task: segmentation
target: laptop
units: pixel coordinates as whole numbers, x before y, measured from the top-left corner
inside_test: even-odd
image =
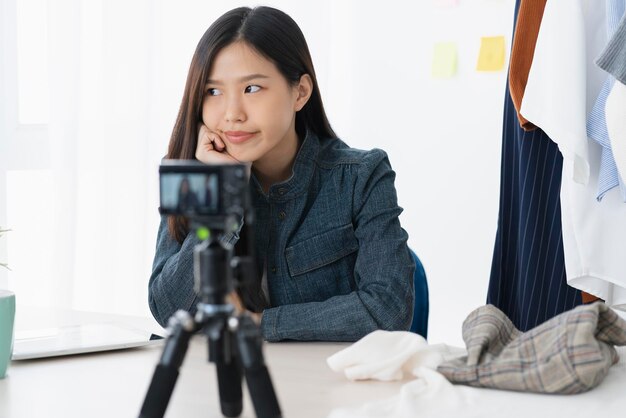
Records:
[[[24,360],[114,350],[160,344],[164,343],[164,337],[123,324],[110,322],[112,323],[95,323],[28,330],[16,331],[15,335],[12,360]]]

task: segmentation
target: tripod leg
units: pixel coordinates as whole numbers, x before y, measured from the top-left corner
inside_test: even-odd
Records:
[[[246,381],[255,410],[257,418],[280,418],[282,415],[269,373],[264,361],[262,350],[262,338],[259,328],[249,316],[244,315],[239,317],[239,325],[237,331],[237,339],[239,351],[245,374]]]
[[[221,329],[221,338],[217,340],[209,339],[209,353],[210,361],[214,362],[216,366],[221,410],[223,415],[229,417],[238,417],[241,413],[243,408],[242,395],[242,376],[241,367],[237,361],[234,350],[232,334],[225,329]]]
[[[188,312],[180,310],[170,318],[169,329],[169,334],[159,362],[156,368],[142,407],[139,416],[141,418],[159,418],[163,417],[179,374],[179,369],[182,363],[187,350],[190,338],[196,330],[196,326],[192,318]]]

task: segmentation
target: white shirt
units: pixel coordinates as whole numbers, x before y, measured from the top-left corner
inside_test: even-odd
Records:
[[[626,205],[621,201],[618,188],[609,191],[601,202],[597,202],[598,174],[600,163],[600,145],[587,139],[586,126],[587,117],[597,97],[602,84],[608,75],[595,65],[595,60],[606,44],[606,27],[605,2],[596,0],[551,0],[546,4],[521,109],[522,115],[534,124],[544,130],[557,145],[564,156],[561,191],[561,202],[565,264],[568,284],[605,300],[610,306],[626,308]]]
[[[587,184],[590,175],[586,121],[590,108],[586,101],[594,101],[606,76],[594,63],[592,52],[597,51],[597,45],[604,46],[606,42],[605,1],[591,0],[552,0],[546,3],[521,108],[521,114],[543,130],[558,146],[564,158],[573,162],[569,171],[563,174],[581,184]],[[585,101],[587,84],[594,92],[589,99]]]

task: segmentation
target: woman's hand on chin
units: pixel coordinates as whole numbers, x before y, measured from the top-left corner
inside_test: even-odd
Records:
[[[195,156],[198,160],[206,164],[218,164],[239,163],[239,161],[237,160],[228,153],[223,139],[217,133],[212,131],[204,124],[200,124],[198,131],[198,138]]]

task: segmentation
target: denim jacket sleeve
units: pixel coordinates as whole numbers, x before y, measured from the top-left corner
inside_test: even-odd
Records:
[[[359,165],[352,195],[352,224],[358,245],[354,274],[356,289],[347,294],[334,296],[324,301],[283,305],[267,309],[263,312],[262,333],[268,341],[293,340],[354,341],[377,329],[394,330],[407,330],[411,324],[414,301],[413,276],[415,265],[407,247],[407,233],[400,227],[399,216],[402,210],[398,205],[394,183],[395,175],[384,152],[380,150],[369,151]]]
[[[165,327],[170,316],[180,309],[193,312],[197,302],[194,290],[193,263],[193,247],[200,242],[192,232],[188,235],[181,245],[169,235],[166,216],[162,216],[157,237],[156,251],[148,289],[149,307],[154,317],[160,325]]]
[[[154,317],[161,326],[166,327],[169,318],[179,309],[194,313],[199,300],[194,289],[194,278],[193,257],[194,247],[201,242],[193,232],[189,233],[183,242],[182,245],[170,236],[168,229],[167,216],[162,216],[157,237],[156,251],[151,274],[148,293],[150,309]],[[239,237],[239,230],[219,238],[227,248],[232,247]]]

